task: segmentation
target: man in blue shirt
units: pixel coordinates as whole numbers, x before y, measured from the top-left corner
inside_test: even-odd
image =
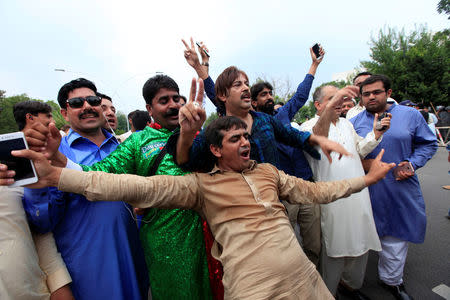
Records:
[[[381,150],[385,149],[384,161],[397,163],[397,167],[387,174],[386,178],[369,188],[374,218],[382,249],[379,255],[378,269],[381,282],[397,299],[411,299],[405,290],[403,283],[403,273],[408,247],[408,242],[423,243],[425,235],[426,221],[425,206],[417,175],[415,171],[424,165],[433,156],[437,149],[437,143],[434,135],[419,112],[413,108],[395,104],[390,104],[386,101],[392,93],[390,79],[383,75],[372,75],[361,84],[360,92],[365,110],[350,120],[359,136],[365,136],[372,130],[375,114],[390,113],[392,116],[390,129],[385,133],[382,141],[365,159],[374,159]]]
[[[250,132],[249,140],[252,147],[250,155],[251,159],[261,162],[267,162],[279,167],[280,163],[276,142],[279,141],[289,145],[299,147],[310,153],[315,158],[321,158],[317,151],[310,146],[318,145],[323,149],[326,156],[330,159],[329,153],[335,151],[343,155],[348,155],[347,151],[340,145],[325,138],[284,126],[281,122],[266,114],[250,110],[251,106],[250,90],[247,75],[235,67],[228,67],[219,76],[215,84],[215,89],[218,105],[221,109],[225,111],[227,116],[235,116],[243,120],[247,125]],[[179,137],[174,134],[168,141],[168,152],[176,157],[176,162],[187,170],[210,172],[216,161],[210,152],[203,131],[196,137],[197,132],[201,127],[206,117],[205,111],[198,102],[190,102],[180,109],[180,122],[181,128]],[[189,122],[184,122],[187,118]]]
[[[35,228],[42,232],[53,231],[57,246],[73,279],[73,294],[76,299],[147,299],[149,283],[145,261],[131,207],[123,202],[91,203],[84,197],[77,194],[64,193],[53,188],[46,190],[27,190],[24,197],[24,204],[30,221]],[[106,123],[102,113],[101,100],[96,94],[95,84],[81,77],[66,84],[59,90],[58,99],[62,115],[71,125],[70,133],[61,140],[59,151],[73,161],[80,164],[89,165],[101,160],[117,148],[119,142],[108,132],[101,127]]]

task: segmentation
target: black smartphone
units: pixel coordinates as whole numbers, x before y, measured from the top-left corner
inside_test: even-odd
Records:
[[[382,113],[378,115],[378,119],[376,125],[376,130],[382,131],[386,129],[388,127],[386,126],[381,126],[381,120],[386,117],[387,117],[387,113],[385,112]]]
[[[207,57],[210,57],[209,53],[207,52],[208,51],[202,48],[203,52],[205,53]],[[200,49],[201,47],[201,46],[199,42],[196,42],[196,44]]]
[[[312,50],[315,55],[317,59],[320,58],[321,54],[320,56],[320,47],[318,43],[317,43],[312,46]]]

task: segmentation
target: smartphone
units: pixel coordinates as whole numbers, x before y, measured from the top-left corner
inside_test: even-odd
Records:
[[[318,60],[321,56],[320,53],[320,47],[318,43],[317,43],[312,46],[312,50]]]
[[[15,157],[11,155],[11,150],[16,150],[29,149],[25,139],[23,132],[14,132],[0,135],[0,163],[8,165],[8,170],[13,170],[17,173],[14,177],[15,182],[10,186],[21,186],[37,182],[38,178],[32,161],[28,159],[24,158]]]
[[[382,113],[378,115],[378,119],[376,125],[376,130],[382,131],[386,129],[388,127],[386,126],[382,126],[381,124],[381,120],[386,117],[387,117],[387,113],[385,112]]]
[[[410,173],[414,173],[414,170],[411,163],[410,162],[406,162],[408,163],[402,166],[398,166],[393,169],[393,174],[395,178],[398,178],[398,174],[400,171],[404,171]]]
[[[207,50],[202,48],[203,52],[205,53],[207,57],[211,57],[210,56]],[[199,42],[196,42],[196,44],[200,49],[201,47],[201,46]]]

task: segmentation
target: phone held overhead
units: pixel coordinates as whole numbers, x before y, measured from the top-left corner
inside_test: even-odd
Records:
[[[14,183],[10,186],[21,186],[34,183],[38,181],[38,178],[32,161],[25,158],[15,157],[11,155],[11,151],[16,150],[29,149],[24,135],[22,131],[0,135],[0,163],[8,166],[8,170],[14,170],[16,174],[14,177]]]

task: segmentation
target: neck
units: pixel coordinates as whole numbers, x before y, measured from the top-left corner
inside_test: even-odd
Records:
[[[83,132],[77,130],[73,130],[76,132],[81,136],[87,139],[88,139],[98,146],[100,146],[106,138],[106,137],[103,133],[101,128],[97,128],[99,129],[97,131],[93,131]]]
[[[236,112],[234,111],[229,111],[227,108],[226,113],[226,115],[229,116],[234,116],[242,120],[247,124],[247,128],[248,132],[251,132],[253,121],[253,119],[250,113],[249,114],[249,110],[241,110]]]

